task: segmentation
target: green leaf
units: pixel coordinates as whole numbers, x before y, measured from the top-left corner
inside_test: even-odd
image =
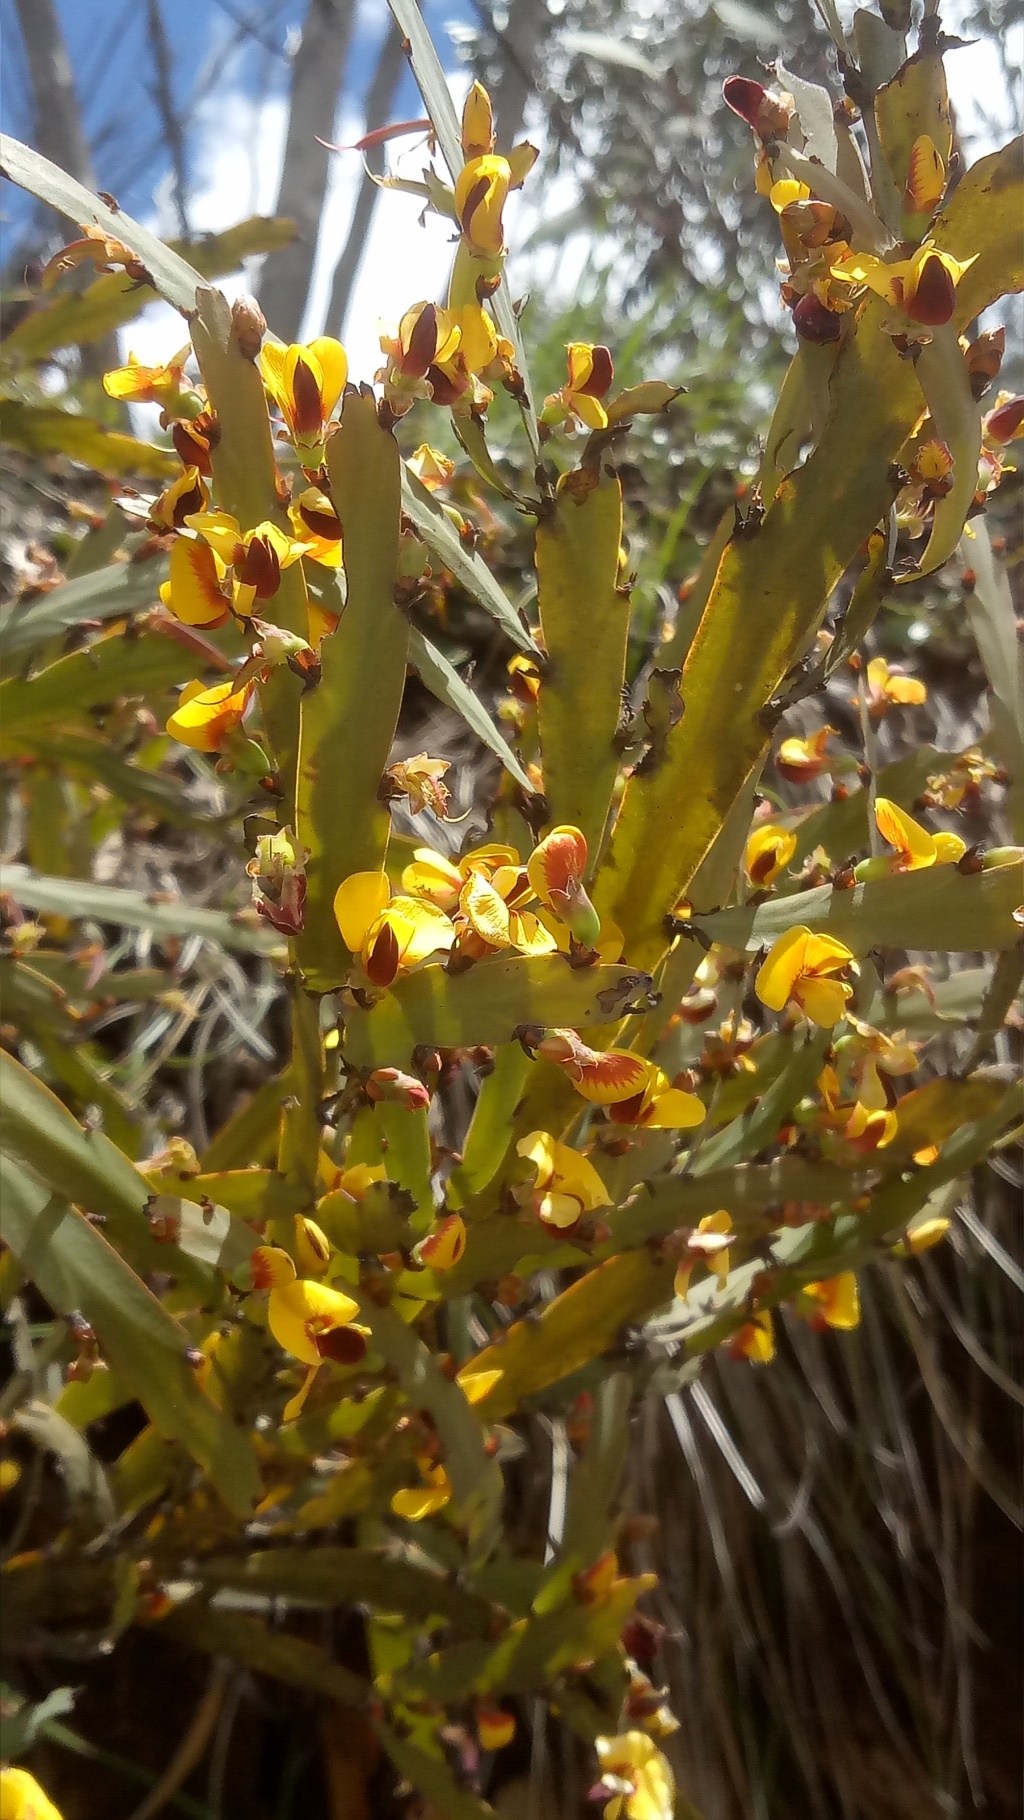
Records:
[[[69,1198],[89,1212],[103,1217],[114,1241],[139,1273],[172,1270],[182,1285],[202,1297],[210,1288],[210,1273],[175,1246],[156,1244],[143,1211],[150,1191],[138,1170],[102,1132],[86,1131],[59,1100],[10,1054],[0,1051],[0,1152],[26,1166],[51,1191]]]
[[[749,1109],[700,1144],[692,1164],[694,1174],[701,1175],[738,1163],[773,1144],[783,1123],[801,1099],[811,1091],[820,1072],[831,1038],[829,1031],[812,1031],[804,1041],[787,1040],[781,1047],[777,1066],[767,1080],[757,1079],[757,1092]]]
[[[477,551],[468,549],[441,505],[416,476],[403,466],[402,475],[402,510],[411,520],[422,538],[464,589],[503,629],[520,650],[537,657],[539,652],[528,630]]]
[[[83,718],[90,710],[131,695],[161,694],[175,684],[192,679],[198,667],[196,655],[170,638],[147,633],[129,639],[116,630],[100,636],[88,647],[69,653],[30,678],[8,676],[0,685],[0,723],[5,739],[34,728],[50,732],[58,722]]]
[[[506,1420],[524,1400],[552,1386],[601,1355],[617,1341],[626,1326],[649,1315],[672,1297],[673,1267],[642,1249],[612,1256],[561,1293],[535,1318],[516,1322],[471,1361],[473,1373],[498,1370],[504,1375],[478,1407],[485,1421]]]
[[[61,634],[82,619],[108,619],[128,616],[138,609],[158,604],[160,583],[167,577],[165,557],[117,563],[72,579],[24,605],[17,603],[5,611],[0,626],[0,652],[8,659],[19,651],[28,651]]]
[[[520,1044],[499,1044],[495,1050],[492,1070],[483,1079],[462,1149],[462,1161],[454,1173],[454,1179],[460,1193],[467,1196],[476,1194],[492,1180],[506,1153],[512,1134],[512,1121],[515,1109],[524,1092],[528,1073],[532,1065]]]
[[[180,463],[173,451],[140,441],[124,432],[109,429],[95,418],[54,405],[39,405],[8,398],[0,403],[0,441],[39,459],[62,454],[102,475],[131,476],[167,480],[180,471]]]
[[[366,1604],[384,1612],[402,1613],[414,1625],[442,1617],[470,1635],[486,1635],[496,1616],[488,1601],[454,1583],[450,1577],[381,1549],[320,1546],[313,1550],[277,1546],[270,1550],[241,1557],[215,1557],[202,1563],[198,1573],[203,1586],[229,1588],[261,1598],[291,1600],[325,1606]]]
[[[187,1357],[191,1339],[97,1229],[6,1154],[0,1159],[4,1239],[54,1311],[66,1316],[78,1310],[92,1326],[113,1370],[143,1405],[156,1428],[168,1439],[179,1441],[196,1460],[231,1511],[241,1519],[249,1516],[260,1489],[258,1467],[250,1439],[218,1410],[201,1389]]]
[[[487,1803],[457,1784],[445,1758],[441,1755],[429,1754],[409,1739],[401,1737],[393,1728],[378,1719],[375,1728],[387,1752],[404,1780],[426,1798],[435,1812],[446,1820],[494,1820],[495,1810]]]
[[[371,1329],[373,1345],[395,1372],[410,1404],[430,1415],[443,1449],[445,1467],[451,1483],[454,1503],[469,1532],[471,1558],[477,1561],[492,1551],[500,1530],[504,1481],[497,1461],[487,1456],[483,1426],[461,1387],[443,1374],[432,1352],[389,1306],[381,1306],[362,1290],[347,1284],[345,1289],[360,1301],[360,1319]]]
[[[214,1655],[226,1656],[254,1671],[291,1685],[325,1695],[329,1700],[351,1708],[365,1705],[369,1691],[365,1682],[331,1658],[322,1648],[236,1611],[216,1609],[195,1598],[171,1611],[163,1620],[163,1628],[183,1642]]]
[[[618,965],[574,970],[563,956],[497,957],[480,961],[463,973],[449,974],[441,964],[431,964],[403,978],[369,1010],[353,1009],[346,1016],[343,1049],[347,1061],[358,1067],[402,1066],[420,1043],[450,1047],[492,1046],[512,1039],[520,1025],[569,1026],[578,1029],[615,1021],[635,993],[645,993],[649,977]]]
[[[142,806],[161,819],[175,826],[206,829],[210,833],[227,818],[196,811],[186,802],[180,780],[121,758],[107,738],[66,732],[46,734],[37,726],[17,737],[14,742],[26,752],[88,782],[96,780],[121,801],[132,806]],[[183,654],[183,669],[190,660]]]
[[[340,428],[326,445],[332,495],[341,523],[347,591],[346,605],[337,629],[324,637],[321,646],[322,679],[303,697],[296,795],[296,835],[308,855],[305,925],[295,944],[298,961],[310,986],[327,991],[344,980],[349,960],[333,911],[336,888],[351,873],[383,867],[391,823],[377,796],[397,725],[405,685],[409,626],[393,599],[398,570],[401,505],[401,461],[392,431],[381,427],[371,391],[362,393],[350,392],[344,400]]]
[[[1001,950],[1015,946],[1021,934],[1013,916],[1021,897],[1020,865],[1011,864],[969,875],[960,874],[954,865],[947,864],[868,882],[846,892],[824,886],[771,901],[755,909],[727,910],[694,920],[711,940],[751,951],[770,944],[787,929],[799,925],[837,937],[859,955],[875,948],[943,950]]]
[[[487,747],[498,757],[505,768],[527,794],[532,795],[535,790],[526,772],[499,728],[493,721],[480,701],[443,654],[414,627],[409,632],[408,657],[424,685],[439,700],[459,715]]]
[[[4,340],[3,355],[35,362],[64,347],[90,345],[138,315],[152,300],[152,287],[141,285],[124,273],[102,274],[82,290],[67,290],[39,304],[16,324]],[[209,234],[196,241],[169,241],[170,251],[190,260],[195,272],[208,280],[234,271],[251,255],[281,250],[295,239],[295,224],[287,218],[253,216],[218,234]]]
[[[114,1521],[115,1507],[106,1475],[79,1430],[47,1403],[31,1399],[19,1407],[12,1419],[13,1426],[28,1437],[38,1447],[54,1455],[63,1483],[68,1505],[68,1516],[73,1529],[98,1532]]]
[[[630,616],[629,597],[618,588],[622,519],[622,493],[619,478],[583,468],[561,478],[552,512],[542,516],[537,526],[536,555],[540,619],[547,657],[537,704],[545,790],[552,822],[578,826],[586,836],[593,866],[600,850],[621,759],[614,742],[621,715]]]
[[[973,569],[976,578],[973,588],[964,588],[963,605],[990,688],[989,709],[994,743],[1010,778],[1008,809],[1013,838],[1024,843],[1024,658],[1019,639],[1012,595],[1005,567],[996,561],[985,517],[977,516],[966,529],[960,553],[965,565]]]
[[[125,927],[147,929],[161,936],[181,937],[194,933],[230,951],[265,955],[281,950],[280,938],[266,926],[237,920],[227,912],[198,909],[181,900],[165,901],[163,894],[150,898],[132,890],[86,881],[75,880],[73,907],[69,905],[67,880],[35,874],[28,867],[12,864],[0,867],[0,891],[10,892],[15,900],[29,909],[66,914],[71,907],[76,919],[88,918]]]
[[[955,328],[950,323],[934,329],[931,340],[920,349],[915,368],[930,411],[931,432],[950,449],[954,463],[949,492],[935,502],[930,536],[918,565],[900,581],[931,574],[952,554],[962,534],[978,483],[978,464],[982,446],[981,406],[972,395],[969,373]]]
[[[0,172],[77,224],[97,224],[108,236],[125,244],[142,260],[161,295],[181,310],[192,311],[196,304],[196,287],[201,281],[199,273],[156,236],[119,209],[114,209],[48,159],[11,137],[0,134]]]

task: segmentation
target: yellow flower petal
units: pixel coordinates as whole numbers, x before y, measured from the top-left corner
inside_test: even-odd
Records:
[[[390,887],[383,871],[351,873],[338,887],[334,899],[334,913],[346,947],[354,954],[360,953],[368,931],[387,906],[390,898]]]
[[[0,1769],[0,1820],[62,1820],[61,1814],[32,1775],[22,1768],[9,1766]]]
[[[510,946],[511,940],[509,911],[503,899],[481,872],[474,872],[462,889],[459,900],[460,910],[475,933],[490,946],[501,948]]]
[[[834,979],[809,977],[800,982],[796,996],[801,1008],[810,1021],[821,1028],[831,1029],[843,1017],[846,1006],[852,996],[852,989],[847,985]]]
[[[877,798],[875,805],[875,820],[882,837],[898,852],[900,870],[912,870],[933,866],[936,861],[936,848],[934,839],[915,819],[889,799]]]
[[[348,357],[343,345],[335,338],[325,336],[316,338],[308,344],[308,349],[319,365],[321,377],[321,404],[325,421],[329,418],[342,394],[348,377]]]

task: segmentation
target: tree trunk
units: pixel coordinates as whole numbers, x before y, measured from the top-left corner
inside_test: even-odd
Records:
[[[379,190],[373,182],[366,178],[357,194],[348,234],[334,270],[326,322],[327,333],[342,335],[349,304],[379,196]],[[375,131],[386,124],[405,65],[401,34],[393,22],[383,43],[375,73],[367,93],[364,120],[364,134]],[[374,148],[367,153],[367,162],[372,171],[382,172],[385,163],[383,148]]]
[[[330,153],[316,140],[331,138],[353,24],[354,0],[310,0],[301,41],[294,61],[288,129],[275,214],[295,220],[299,238],[286,250],[267,258],[260,278],[259,301],[272,330],[287,342],[298,339],[314,264],[319,226],[327,185]]]
[[[90,151],[83,127],[71,65],[55,0],[15,0],[31,80],[34,111],[34,136],[36,149],[92,191],[97,188]],[[119,363],[117,334],[111,333],[99,342],[80,351],[82,373],[97,375]],[[79,237],[80,230],[60,216],[60,230],[66,242]]]

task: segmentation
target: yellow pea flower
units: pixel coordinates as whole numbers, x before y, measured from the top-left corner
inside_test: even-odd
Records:
[[[303,1363],[318,1366],[327,1354],[318,1342],[336,1329],[350,1325],[360,1310],[354,1299],[318,1281],[298,1277],[295,1264],[285,1251],[273,1246],[260,1246],[253,1252],[253,1277],[255,1290],[269,1289],[268,1324],[272,1334],[282,1348]]]
[[[826,749],[828,738],[836,731],[827,725],[807,738],[791,736],[782,741],[775,759],[775,766],[781,775],[794,782],[812,782],[829,764]]]
[[[421,443],[409,458],[406,465],[429,491],[434,492],[448,484],[455,472],[455,463],[429,444]]]
[[[391,1498],[391,1509],[398,1516],[413,1522],[420,1521],[445,1507],[451,1499],[451,1484],[444,1466],[434,1464],[428,1456],[420,1456],[417,1461],[421,1476],[421,1485],[397,1491]]]
[[[867,686],[869,711],[873,719],[881,719],[892,704],[907,705],[920,705],[927,700],[927,687],[918,680],[890,670],[884,657],[876,657],[868,663],[865,674]]]
[[[921,134],[915,139],[911,148],[903,204],[904,213],[910,217],[922,216],[927,221],[936,211],[942,199],[946,184],[946,169],[944,160],[929,135]]]
[[[392,896],[390,884],[383,872],[363,872],[350,875],[338,888],[334,901],[334,912],[345,944],[353,954],[359,954],[366,977],[377,987],[388,987],[401,971],[406,971],[432,955],[452,948],[457,934],[449,918],[432,904],[410,896]]]
[[[238,689],[233,681],[207,686],[197,680],[186,684],[179,696],[177,705],[166,724],[166,732],[190,749],[206,752],[216,752],[221,750],[226,739],[240,727],[253,690],[253,682],[248,682]]]
[[[125,402],[154,403],[166,408],[172,408],[178,404],[183,386],[184,367],[191,353],[191,344],[187,344],[165,364],[149,367],[142,364],[133,353],[129,353],[127,364],[103,375],[103,387],[108,396]],[[190,394],[198,407],[199,400],[194,394]]]
[[[528,1134],[516,1146],[518,1155],[534,1164],[537,1171],[533,1191],[533,1210],[542,1222],[561,1230],[574,1227],[585,1214],[613,1203],[595,1167],[583,1155],[539,1129]]]
[[[319,1281],[298,1278],[293,1260],[282,1250],[273,1246],[260,1246],[252,1254],[254,1290],[270,1290],[267,1313],[269,1330],[282,1349],[310,1368],[299,1391],[285,1406],[283,1420],[292,1421],[300,1412],[319,1369],[328,1358],[342,1365],[355,1365],[366,1355],[368,1330],[353,1321],[360,1308],[356,1300]]]
[[[705,1108],[699,1096],[672,1085],[663,1070],[644,1058],[645,1078],[641,1091],[627,1100],[610,1103],[607,1108],[608,1118],[614,1123],[664,1129],[689,1129],[701,1123],[705,1116]]]
[[[963,262],[929,244],[923,244],[907,259],[890,263],[866,253],[849,253],[832,265],[830,274],[840,282],[870,289],[918,323],[929,327],[940,326],[950,320],[954,312],[956,287],[978,255]]]
[[[860,1303],[856,1275],[852,1272],[844,1272],[832,1278],[807,1285],[799,1291],[795,1299],[795,1307],[811,1326],[820,1329],[828,1327],[843,1330],[851,1330],[860,1324]]]
[[[344,346],[333,337],[318,337],[306,345],[264,343],[258,358],[258,364],[266,389],[281,412],[296,448],[301,453],[317,450],[323,441],[325,427],[343,392],[348,374],[348,361]]]
[[[198,538],[177,537],[171,549],[168,581],[160,585],[160,599],[179,622],[202,629],[213,628],[223,623],[230,613],[232,602],[221,586],[227,567],[208,544]]]
[[[33,1776],[24,1768],[7,1766],[0,1769],[0,1820],[62,1820],[61,1814]]]
[[[310,485],[295,497],[289,510],[289,516],[295,540],[306,545],[306,553],[315,561],[326,567],[340,569],[343,560],[340,521],[331,501],[319,488]]]
[[[454,1267],[460,1260],[465,1252],[467,1237],[465,1224],[460,1215],[452,1214],[438,1224],[436,1230],[424,1237],[413,1249],[413,1256],[420,1265],[439,1272],[444,1272]]]
[[[505,249],[504,241],[503,210],[512,185],[512,172],[507,159],[495,153],[484,153],[468,159],[458,177],[455,186],[455,210],[465,241],[472,252],[479,256],[501,257]]]
[[[370,1165],[363,1162],[348,1166],[337,1164],[325,1151],[321,1151],[319,1161],[319,1177],[326,1193],[341,1192],[356,1201],[363,1200],[370,1185],[387,1179],[386,1164]]]
[[[475,1723],[478,1741],[482,1750],[493,1753],[507,1746],[516,1735],[516,1722],[514,1716],[500,1707],[487,1703],[479,1703],[475,1709]]]
[[[702,1218],[687,1242],[688,1257],[679,1262],[674,1281],[674,1293],[682,1299],[687,1295],[691,1276],[698,1257],[705,1263],[709,1271],[717,1277],[720,1288],[725,1286],[731,1267],[731,1257],[727,1237],[733,1230],[732,1218],[727,1210],[721,1209]]]
[[[428,301],[422,301],[411,307],[402,317],[395,335],[381,335],[379,344],[391,363],[377,372],[376,378],[384,384],[385,396],[394,416],[403,416],[419,398],[449,405],[466,390],[469,382],[468,375],[460,359],[461,328],[454,312]]]
[[[812,933],[807,927],[796,925],[778,938],[759,969],[755,983],[756,995],[767,1008],[780,1012],[790,1000],[815,1024],[823,1028],[832,1028],[843,1016],[853,989],[832,977],[851,964],[854,958],[851,950],[833,937]]]
[[[876,798],[875,821],[881,835],[897,851],[887,864],[890,870],[902,872],[926,868],[937,864],[954,863],[966,852],[966,844],[960,836],[948,831],[941,831],[933,835],[898,805],[885,798]]]
[[[534,914],[519,907],[532,899],[533,891],[524,868],[499,865],[488,877],[485,869],[473,869],[460,892],[456,917],[459,953],[473,959],[484,958],[489,952],[506,949],[527,954],[540,955],[555,952],[556,940]]]
[[[601,1771],[601,1786],[611,1795],[603,1810],[603,1820],[671,1820],[675,1810],[675,1782],[671,1767],[650,1736],[642,1730],[632,1730],[613,1736],[596,1737],[595,1747]]]
[[[270,521],[265,521],[243,533],[237,520],[225,511],[190,513],[186,519],[188,527],[200,535],[225,565],[234,571],[233,608],[242,617],[251,615],[255,602],[271,598],[279,589],[281,571],[294,563],[312,547],[309,540],[295,540]]]
[[[190,463],[182,471],[153,503],[149,509],[148,522],[152,527],[165,531],[181,529],[184,525],[188,514],[206,510],[209,503],[209,493],[198,466]]]
[[[732,1357],[760,1364],[767,1364],[774,1358],[776,1350],[772,1317],[770,1311],[765,1310],[757,1313],[752,1320],[744,1324],[730,1342],[728,1349]]]
[[[608,416],[603,401],[609,392],[614,376],[613,360],[609,349],[604,345],[575,342],[567,344],[568,380],[559,392],[549,395],[545,400],[541,415],[544,422],[552,425],[568,420],[577,421],[592,430],[607,428]]]
[[[744,866],[751,883],[757,887],[767,887],[774,883],[788,865],[796,849],[797,837],[794,832],[772,823],[764,823],[754,828],[747,841],[744,858]]]

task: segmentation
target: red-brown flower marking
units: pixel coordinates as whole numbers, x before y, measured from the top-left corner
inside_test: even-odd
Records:
[[[627,1051],[613,1049],[603,1052],[590,1049],[572,1029],[546,1030],[535,1049],[538,1054],[562,1067],[581,1095],[593,1103],[606,1105],[628,1100],[642,1091],[647,1082],[648,1068],[644,1058]]]
[[[584,888],[583,882],[587,863],[587,842],[581,831],[569,824],[554,828],[540,843],[528,860],[527,873],[533,890],[546,908],[568,927],[575,938],[584,946],[593,949],[600,934],[600,919]]]

